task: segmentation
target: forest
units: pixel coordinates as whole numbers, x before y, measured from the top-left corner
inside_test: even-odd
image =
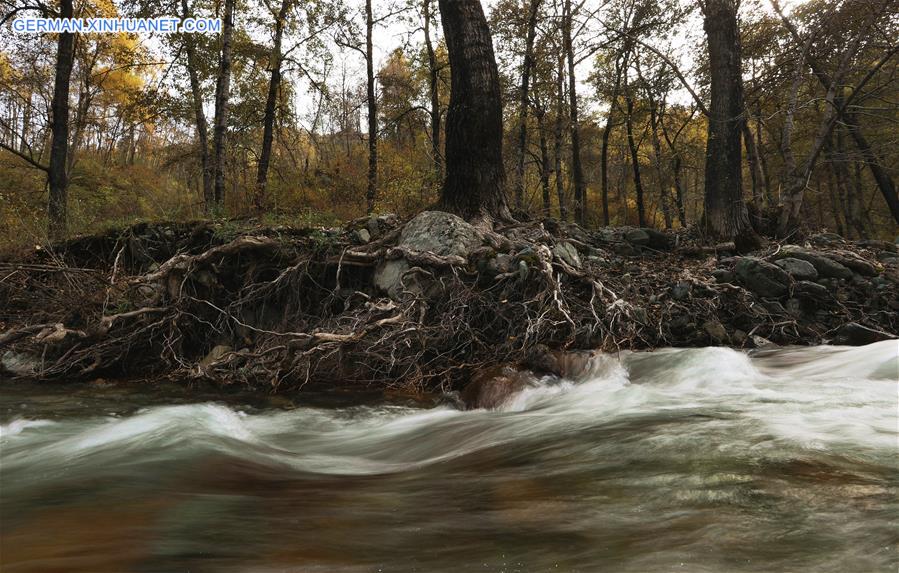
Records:
[[[0,53],[0,242],[9,248],[141,222],[253,217],[267,224],[335,224],[374,212],[411,216],[438,201],[445,178],[452,67],[444,12],[433,0],[351,3],[328,1],[224,1],[66,0],[50,4],[3,0]],[[495,50],[501,102],[502,191],[517,218],[551,217],[591,227],[630,225],[663,229],[687,228],[704,221],[713,234],[728,240],[746,226],[767,237],[784,237],[802,227],[853,237],[893,238],[899,214],[894,178],[899,164],[895,1],[887,0],[813,0],[780,4],[777,0],[642,1],[494,0],[483,6]],[[217,17],[225,24],[219,34],[10,34],[12,20],[29,14],[86,17]],[[715,213],[715,205],[738,205],[736,218]]]

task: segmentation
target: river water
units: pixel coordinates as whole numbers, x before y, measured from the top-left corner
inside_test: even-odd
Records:
[[[0,571],[12,572],[226,572],[576,572],[895,572],[899,566],[899,469],[897,415],[898,344],[892,340],[857,349],[818,347],[746,354],[722,348],[671,350],[600,357],[580,380],[542,379],[494,412],[377,404],[324,406],[301,396],[273,398],[127,386],[0,385]]]

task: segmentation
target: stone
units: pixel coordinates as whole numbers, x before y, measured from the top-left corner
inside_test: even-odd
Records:
[[[775,347],[779,345],[761,336],[757,335],[751,335],[750,339],[754,347],[759,349]]]
[[[887,241],[866,239],[867,240],[860,240],[856,241],[856,245],[863,248],[867,248],[890,253],[899,253],[899,245]]]
[[[507,367],[491,368],[476,373],[462,391],[460,397],[465,409],[495,409],[501,406],[513,396],[527,387],[530,378],[530,374]]]
[[[618,242],[612,244],[612,249],[615,254],[622,256],[634,256],[639,254],[639,250],[635,246],[630,243],[626,242]]]
[[[796,298],[791,298],[786,301],[784,306],[787,313],[795,317],[800,317],[803,313],[802,308],[802,304],[800,300]]]
[[[482,245],[484,238],[483,234],[476,228],[456,215],[435,211],[425,211],[416,216],[406,224],[401,234],[398,246],[416,251],[427,251],[441,256],[454,255],[466,258],[476,249]]]
[[[35,375],[39,373],[41,369],[41,358],[27,354],[8,350],[0,358],[0,366],[7,372],[15,376],[27,377]]]
[[[625,232],[623,237],[625,241],[634,245],[643,246],[649,246],[651,238],[649,234],[644,229],[630,229]]]
[[[786,294],[791,283],[790,276],[782,269],[775,265],[754,257],[742,257],[737,262],[735,272],[741,283],[749,290],[763,297],[779,297]]]
[[[715,343],[720,344],[726,343],[729,339],[726,329],[718,320],[709,320],[704,322],[702,326],[703,329]]]
[[[369,230],[365,228],[362,228],[354,231],[353,236],[354,241],[360,244],[364,244],[368,243],[371,239],[371,235]]]
[[[552,249],[553,255],[575,269],[581,269],[582,263],[579,254],[576,248],[569,241],[564,241],[556,244]]]
[[[896,335],[886,332],[868,327],[855,322],[849,322],[840,327],[837,331],[833,343],[841,345],[860,346],[886,340],[897,339]]]
[[[827,257],[857,273],[864,276],[871,277],[876,276],[879,272],[878,268],[865,259],[850,251],[842,250],[835,250],[835,251],[827,253]]]
[[[228,353],[233,351],[233,347],[226,345],[215,345],[210,351],[199,363],[200,367],[204,369],[208,367],[225,356]]]
[[[715,279],[717,283],[721,284],[726,283],[734,283],[736,279],[735,273],[726,269],[719,269],[712,270],[712,275]]]
[[[692,288],[691,283],[686,281],[679,281],[671,290],[671,295],[673,299],[678,301],[685,300],[689,298]]]
[[[387,231],[397,226],[399,220],[396,214],[389,213],[370,217],[366,223],[366,228],[370,234],[370,238],[377,238]]]
[[[732,334],[732,338],[735,344],[742,346],[748,340],[748,336],[746,332],[737,328]]]
[[[851,278],[852,272],[850,269],[840,263],[817,251],[810,251],[794,245],[785,245],[775,257],[776,259],[789,258],[801,259],[812,264],[820,276],[826,278],[832,278],[847,279]]]
[[[660,251],[667,251],[671,250],[673,243],[670,237],[666,233],[650,228],[641,228],[641,230],[648,235],[649,239],[647,246],[652,249]]]
[[[827,287],[817,283],[809,281],[798,281],[793,288],[793,293],[797,298],[812,300],[819,304],[831,300],[830,291]]]
[[[835,233],[824,232],[826,233],[820,233],[813,235],[809,238],[810,242],[822,245],[832,245],[845,243],[845,239],[841,236]]]
[[[814,266],[807,261],[790,257],[776,260],[775,264],[787,272],[792,277],[797,280],[804,280],[813,281],[818,278],[818,273]]]
[[[392,299],[397,300],[402,291],[402,285],[401,281],[404,274],[411,268],[408,262],[404,259],[397,259],[384,261],[377,266],[373,275],[373,284],[381,291],[385,293]]]

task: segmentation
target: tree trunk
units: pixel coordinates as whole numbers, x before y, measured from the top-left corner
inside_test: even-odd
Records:
[[[751,250],[759,245],[759,240],[751,227],[747,209],[742,196],[742,126],[744,109],[741,70],[741,52],[734,0],[707,0],[703,3],[704,27],[707,34],[711,83],[705,170],[704,229],[714,238],[734,241],[739,251]]]
[[[195,40],[192,34],[185,34],[185,48],[187,59],[187,69],[189,77],[194,115],[201,161],[203,198],[205,211],[210,214],[215,206],[213,183],[213,175],[210,169],[207,120],[203,108],[203,98],[197,69],[198,65]],[[190,15],[187,0],[181,0],[182,18],[187,19]]]
[[[572,175],[574,188],[574,215],[577,222],[583,225],[585,221],[586,207],[586,196],[580,150],[580,140],[578,104],[576,89],[575,65],[572,36],[572,24],[573,18],[571,0],[565,0],[562,31],[565,55],[568,65],[569,99],[571,154]]]
[[[600,166],[601,172],[601,196],[604,227],[610,224],[609,206],[608,185],[608,149],[611,132],[614,125],[613,121],[614,117],[613,113],[616,106],[619,93],[622,70],[619,59],[616,58],[615,68],[616,72],[614,87],[613,91],[611,95],[610,104],[605,126],[602,137]]]
[[[626,84],[625,90],[626,112],[625,118],[627,139],[630,153],[633,172],[633,177],[635,188],[637,209],[638,213],[638,225],[641,227],[646,227],[644,199],[644,191],[642,185],[638,151],[634,136],[632,119],[634,106],[633,98]]]
[[[74,60],[74,49],[75,37],[73,33],[66,32],[58,34],[56,64],[53,96],[51,106],[52,117],[51,122],[51,146],[48,170],[49,199],[48,204],[48,234],[51,240],[59,240],[65,237],[67,230],[67,162],[69,127],[69,89]],[[73,18],[73,0],[60,0],[60,18]]]
[[[523,203],[525,183],[525,156],[527,144],[527,112],[529,101],[530,75],[533,62],[533,47],[536,31],[536,22],[541,0],[531,0],[527,24],[525,52],[524,57],[520,90],[519,128],[518,139],[515,197],[515,207],[521,211],[524,207]]]
[[[267,179],[271,156],[278,98],[281,80],[282,40],[285,23],[291,0],[283,0],[275,21],[274,39],[270,62],[271,73],[264,114],[262,144],[257,169],[256,191],[254,195],[254,206],[260,212],[265,208],[267,191]]]
[[[751,192],[752,200],[757,209],[761,209],[763,204],[762,185],[758,154],[753,135],[749,126],[748,117],[742,124],[743,139],[747,155],[748,164],[751,178]]]
[[[562,54],[559,54],[557,63],[556,86],[556,112],[554,128],[554,161],[555,183],[560,213],[560,218],[562,222],[567,221],[568,216],[568,212],[564,186],[562,158],[563,131],[564,97],[564,58]]]
[[[512,220],[504,189],[505,177],[502,154],[503,133],[501,96],[498,72],[488,25],[479,0],[438,0],[451,68],[451,96],[446,122],[446,175],[441,198],[442,207],[467,219],[474,219],[487,224],[494,220]]]
[[[860,152],[865,163],[869,168],[888,207],[895,222],[899,225],[899,199],[893,179],[883,166],[882,160],[878,156],[862,133],[856,114],[847,110],[843,115],[846,123],[846,127]]]
[[[367,213],[371,214],[374,210],[377,197],[378,173],[378,113],[375,86],[373,42],[372,36],[374,24],[372,10],[372,0],[366,0],[365,8],[366,18],[366,56],[368,131],[368,169],[366,199]]]
[[[430,33],[430,27],[432,18],[431,11],[431,0],[423,0],[424,33],[429,69],[430,122],[431,126],[431,142],[435,179],[438,184],[443,184],[443,165],[440,144],[440,131],[441,133],[439,94],[439,69]]]
[[[222,48],[216,88],[214,130],[213,141],[213,159],[214,189],[213,198],[215,211],[221,212],[224,207],[224,183],[225,143],[229,109],[231,70],[231,56],[234,19],[235,0],[225,0],[222,36]]]
[[[545,122],[545,114],[541,111],[536,113],[539,138],[540,156],[540,178],[542,194],[543,210],[544,217],[550,217],[551,213],[551,195],[549,175],[551,169]]]

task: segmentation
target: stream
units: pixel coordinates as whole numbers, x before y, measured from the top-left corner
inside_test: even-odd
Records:
[[[158,572],[162,573],[387,572],[840,572],[898,571],[899,565],[899,431],[898,424],[899,342],[887,341],[863,347],[806,347],[746,353],[724,348],[676,349],[599,356],[580,380],[541,378],[498,410],[484,411],[308,396],[198,391],[168,386],[0,384],[0,569],[4,572]]]

